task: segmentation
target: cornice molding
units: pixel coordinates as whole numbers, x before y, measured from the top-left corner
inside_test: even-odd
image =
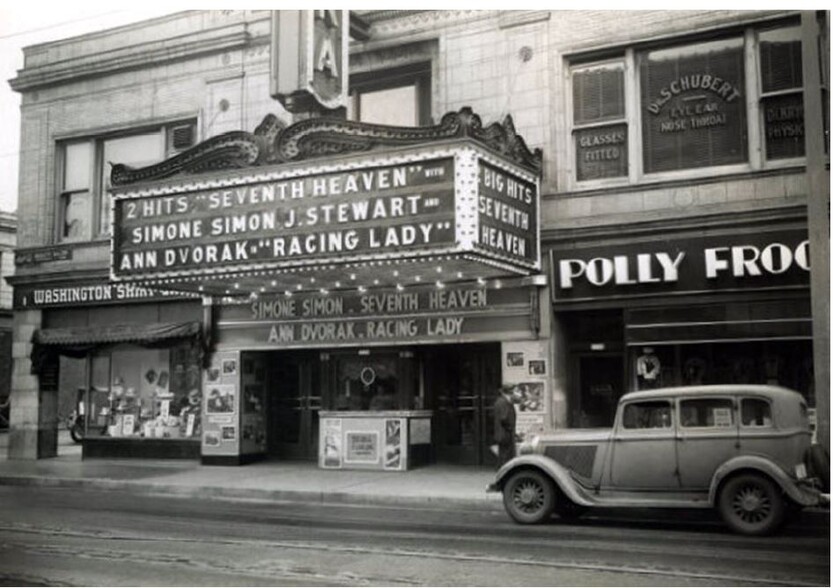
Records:
[[[516,133],[511,116],[507,115],[501,123],[496,122],[484,127],[480,117],[467,106],[458,111],[445,114],[438,125],[423,127],[399,127],[365,123],[325,117],[302,120],[287,127],[273,114],[268,115],[253,133],[233,131],[211,138],[168,160],[142,168],[134,168],[121,164],[114,165],[111,172],[111,185],[117,187],[163,179],[180,174],[191,174],[293,162],[337,155],[363,152],[393,147],[424,145],[443,140],[469,138],[536,174],[540,174],[542,163],[541,149],[530,150],[521,136]]]
[[[389,11],[399,13],[388,18],[371,21],[370,32],[371,42],[380,41],[390,37],[400,37],[404,31],[410,36],[426,31],[436,31],[438,26],[446,26],[450,24],[479,21],[496,17],[502,11],[492,10],[428,10],[426,11]]]
[[[541,247],[558,248],[565,245],[571,247],[578,242],[591,241],[617,241],[649,236],[723,229],[757,227],[807,223],[807,208],[803,205],[784,205],[786,206],[728,214],[724,211],[699,214],[682,217],[655,219],[623,223],[615,222],[589,227],[561,228],[557,227],[541,229]]]
[[[251,38],[245,23],[237,23],[229,26],[201,31],[170,39],[159,40],[143,44],[139,44],[99,53],[89,54],[44,65],[19,70],[17,77],[9,81],[11,88],[18,92],[26,92],[46,86],[59,84],[91,77],[96,77],[131,69],[154,67],[173,61],[188,59],[209,53],[214,53],[244,47],[249,44]]]

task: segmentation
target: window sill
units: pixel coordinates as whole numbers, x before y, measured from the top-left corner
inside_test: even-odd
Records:
[[[621,192],[634,192],[662,188],[683,186],[691,184],[710,184],[719,182],[761,178],[789,173],[803,173],[806,167],[804,159],[771,163],[764,169],[752,170],[747,167],[716,170],[712,169],[709,173],[701,173],[694,174],[687,172],[683,175],[676,173],[672,175],[664,174],[660,177],[644,177],[640,181],[632,183],[625,181],[599,181],[586,186],[573,186],[570,190],[549,194],[548,197],[571,197],[592,196],[614,190]]]

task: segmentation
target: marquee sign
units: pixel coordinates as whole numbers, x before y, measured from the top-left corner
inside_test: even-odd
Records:
[[[613,247],[599,247],[551,251],[554,302],[584,301],[602,298],[707,292],[745,288],[803,287],[809,285],[809,243],[806,230],[795,229],[757,233],[702,237],[647,243],[629,243]]]
[[[206,283],[201,278],[229,281],[258,272],[275,275],[329,267],[360,267],[383,262],[414,262],[452,258],[483,267],[485,275],[497,268],[504,274],[526,275],[539,268],[539,205],[537,176],[468,142],[434,148],[409,149],[374,157],[362,156],[311,167],[285,167],[259,168],[141,188],[114,195],[111,276],[114,281],[145,281],[161,284]]]
[[[531,337],[532,296],[537,294],[534,288],[520,287],[493,289],[469,285],[443,288],[425,287],[404,291],[382,290],[362,293],[354,291],[324,295],[265,296],[243,304],[221,305],[217,310],[217,341],[229,346],[244,345],[248,348],[331,346],[427,342],[452,340],[471,341]]]

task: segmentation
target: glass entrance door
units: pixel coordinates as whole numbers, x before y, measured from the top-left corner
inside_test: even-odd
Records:
[[[287,459],[315,459],[317,455],[318,431],[318,413],[321,408],[321,388],[319,363],[317,355],[296,353],[274,353],[269,356],[269,420],[268,433],[269,453],[274,456]]]
[[[492,408],[501,379],[500,368],[500,350],[498,345],[469,345],[431,348],[423,354],[423,374],[426,398],[435,415],[432,437],[437,461],[477,465],[493,463],[494,457],[488,449],[493,440],[492,421]]]

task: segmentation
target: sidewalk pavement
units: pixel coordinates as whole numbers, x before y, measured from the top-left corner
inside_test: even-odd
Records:
[[[7,458],[8,431],[0,431],[0,485],[76,488],[89,488],[149,495],[171,495],[212,499],[366,505],[491,511],[504,514],[501,494],[486,492],[486,488],[493,480],[494,472],[492,468],[435,464],[403,472],[332,470],[320,469],[316,462],[268,461],[239,466],[205,466],[194,460],[100,459],[81,460],[81,446],[72,442],[66,431],[59,432],[59,457],[39,460],[11,460]],[[827,508],[806,509],[800,521],[815,526],[829,524],[830,512]],[[679,512],[678,517],[703,516],[699,510],[688,513]],[[629,514],[640,516],[635,510]]]
[[[74,446],[62,437],[59,442],[59,457],[39,460],[11,460],[7,458],[7,432],[0,432],[0,485],[16,485],[50,487],[83,487],[146,494],[163,494],[193,497],[246,500],[284,501],[344,504],[357,504],[445,508],[452,506],[468,510],[479,509],[503,511],[500,494],[485,492],[494,475],[494,469],[466,466],[432,465],[403,472],[352,471],[319,469],[316,462],[268,461],[239,466],[205,466],[194,460],[98,459],[81,460],[80,446]]]

